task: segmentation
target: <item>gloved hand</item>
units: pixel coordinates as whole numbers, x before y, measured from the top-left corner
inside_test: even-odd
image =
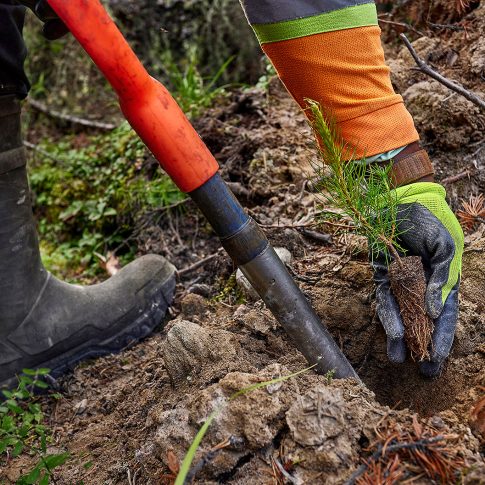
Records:
[[[65,35],[69,30],[65,25],[58,17],[46,0],[18,0],[18,2],[30,8],[40,20],[44,22],[43,31],[44,37],[49,40],[55,40]]]
[[[425,304],[428,315],[433,319],[435,324],[429,362],[421,362],[420,367],[421,373],[428,377],[438,376],[443,363],[448,356],[452,347],[458,315],[458,297],[464,241],[463,231],[445,199],[446,191],[440,184],[421,182],[403,186],[395,189],[400,203],[398,210],[398,222],[399,242],[407,255],[421,256],[425,269],[427,284]],[[404,339],[404,328],[397,303],[391,292],[386,258],[384,254],[380,254],[373,258],[374,279],[377,285],[376,295],[377,303],[377,312],[388,338],[387,350],[389,359],[396,363],[403,363],[406,357],[406,347]]]

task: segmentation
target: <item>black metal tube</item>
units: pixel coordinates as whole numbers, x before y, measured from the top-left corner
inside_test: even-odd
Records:
[[[239,267],[243,273],[279,322],[290,336],[298,349],[305,357],[311,365],[316,364],[316,372],[324,374],[333,370],[335,378],[343,378],[352,377],[359,380],[358,376],[299,288],[272,247],[268,246],[262,253],[250,262]]]
[[[217,174],[190,195],[207,218],[218,235],[225,249],[247,278],[281,325],[292,339],[298,349],[305,357],[311,365],[315,364],[316,372],[324,374],[333,370],[336,378],[359,378],[353,368],[318,317],[257,224],[245,213],[242,207],[220,176]]]

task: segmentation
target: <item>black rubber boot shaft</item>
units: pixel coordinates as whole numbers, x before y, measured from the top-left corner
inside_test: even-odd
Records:
[[[35,225],[32,211],[25,163],[26,159],[20,136],[19,103],[13,98],[0,97],[0,328],[0,387],[13,384],[12,378],[24,368],[49,367],[57,376],[81,360],[118,351],[147,335],[160,323],[173,297],[175,286],[175,268],[160,256],[145,256],[128,265],[106,282],[96,285],[85,287],[63,283],[47,272],[41,262]]]

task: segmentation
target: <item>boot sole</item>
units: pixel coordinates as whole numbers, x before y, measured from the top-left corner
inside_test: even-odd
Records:
[[[168,281],[155,293],[143,312],[129,327],[125,327],[121,332],[100,343],[91,345],[87,344],[73,349],[51,360],[39,363],[35,368],[48,368],[52,370],[44,379],[55,388],[57,379],[75,368],[80,362],[118,353],[131,347],[151,334],[156,327],[161,323],[172,301],[175,287],[175,276]],[[15,377],[0,383],[0,389],[13,389],[19,380]]]

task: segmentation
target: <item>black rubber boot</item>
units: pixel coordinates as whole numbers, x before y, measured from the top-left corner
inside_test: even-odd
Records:
[[[80,361],[118,351],[148,335],[161,322],[173,297],[175,286],[175,268],[162,257],[153,255],[145,256],[128,265],[106,282],[88,287],[67,284],[60,281],[45,270],[41,263],[35,226],[31,206],[25,163],[26,158],[20,135],[19,102],[13,97],[1,96],[0,101],[0,387],[13,385],[16,381],[15,376],[25,368],[50,367],[55,378]]]

